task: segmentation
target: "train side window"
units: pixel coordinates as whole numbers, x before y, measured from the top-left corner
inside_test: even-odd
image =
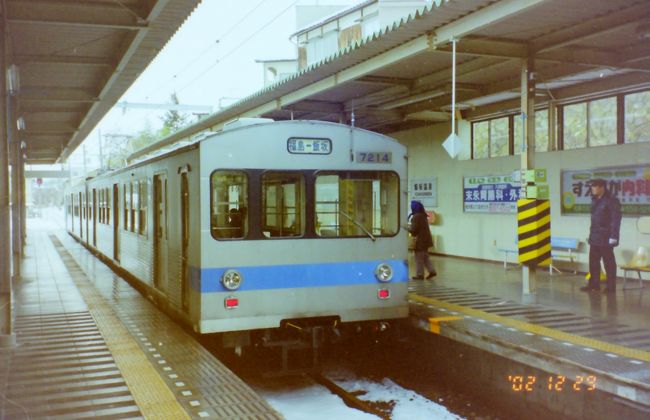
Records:
[[[104,224],[104,191],[103,189],[99,189],[98,194],[98,220],[100,224]]]
[[[126,231],[130,230],[129,229],[129,223],[130,203],[130,194],[129,189],[130,185],[126,184],[123,184],[123,194],[124,218],[123,229]]]
[[[248,205],[248,178],[246,173],[242,171],[232,171],[220,170],[212,173],[210,180],[211,196],[210,223],[212,236],[216,239],[243,238],[246,237],[248,230],[248,217],[247,213]]]
[[[106,207],[106,223],[109,224],[111,223],[110,214],[111,216],[111,195],[110,190],[108,187],[105,191]]]
[[[265,237],[269,238],[278,237],[295,237],[304,235],[305,215],[305,183],[302,174],[282,172],[266,172],[262,178],[262,231]]]
[[[322,173],[317,176],[316,183],[316,234],[322,237],[392,236],[398,233],[399,221],[399,179],[396,173],[384,171],[375,171]]]
[[[148,185],[147,181],[142,180],[139,184],[139,207],[138,222],[139,228],[138,233],[142,235],[147,235],[147,225],[146,218],[148,202]]]
[[[139,181],[131,182],[131,232],[139,232],[139,219],[138,215],[139,205]]]

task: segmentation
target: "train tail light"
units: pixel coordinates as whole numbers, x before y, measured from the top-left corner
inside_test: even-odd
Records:
[[[379,299],[383,299],[381,300],[389,299],[390,297],[390,293],[389,289],[379,289],[377,293],[378,300]]]
[[[224,299],[224,305],[226,309],[234,309],[238,307],[239,302],[238,298],[232,297],[228,297]]]

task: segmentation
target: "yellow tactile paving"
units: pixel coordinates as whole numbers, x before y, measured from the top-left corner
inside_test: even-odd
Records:
[[[440,322],[446,322],[458,320],[463,319],[462,317],[452,316],[447,316],[445,317],[433,317],[429,318],[430,330],[430,332],[438,334],[440,333]]]
[[[517,320],[489,313],[475,309],[415,294],[409,294],[409,298],[414,301],[435,306],[441,308],[452,311],[498,323],[542,336],[546,336],[561,341],[569,342],[578,345],[588,347],[608,353],[616,354],[630,358],[650,362],[650,352],[630,348],[568,333],[554,329]]]
[[[148,419],[189,419],[189,416],[177,400],[174,395],[154,368],[126,328],[119,320],[111,307],[92,285],[73,276],[73,279],[84,299],[120,371],[144,417]]]

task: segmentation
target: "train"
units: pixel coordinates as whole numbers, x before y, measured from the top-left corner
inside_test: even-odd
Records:
[[[284,329],[340,328],[385,322],[408,317],[407,214],[407,148],[388,136],[342,124],[318,121],[276,121],[264,119],[239,119],[225,125],[221,131],[205,134],[182,146],[116,170],[81,180],[68,188],[65,194],[66,231],[115,269],[127,274],[144,293],[198,333],[220,335],[224,346],[240,348],[261,339],[268,340]]]

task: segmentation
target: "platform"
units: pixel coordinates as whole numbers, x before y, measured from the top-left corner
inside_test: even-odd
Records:
[[[0,349],[0,375],[3,398],[0,402],[0,418],[78,418],[85,417],[120,418],[251,418],[277,419],[282,418],[270,406],[192,337],[66,234],[61,227],[39,219],[30,219],[28,241],[22,268],[23,278],[14,285],[17,347],[10,349]]]
[[[568,390],[587,392],[586,380],[597,381],[596,388],[614,402],[642,415],[650,414],[650,329],[647,324],[650,313],[650,288],[623,290],[621,282],[615,295],[583,292],[579,290],[585,283],[584,274],[556,276],[550,276],[546,270],[538,270],[536,294],[522,296],[521,270],[503,270],[502,264],[449,257],[433,257],[438,273],[434,280],[410,282],[411,321],[419,328],[508,359],[520,372],[542,370],[550,375],[534,387],[554,388],[556,378],[564,378]],[[523,383],[513,384],[505,380],[506,372],[493,372],[495,387],[526,386],[525,372]],[[584,407],[572,407],[579,418]],[[530,374],[531,380],[542,379]]]

